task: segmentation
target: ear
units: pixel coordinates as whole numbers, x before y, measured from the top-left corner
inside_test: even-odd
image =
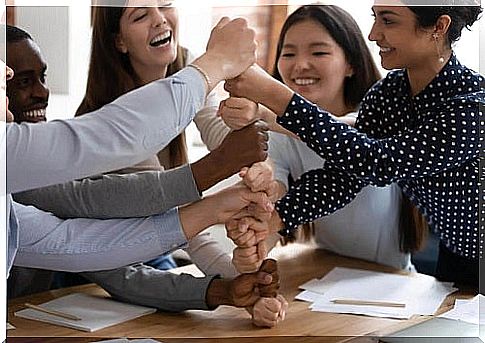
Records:
[[[120,34],[117,34],[115,38],[115,46],[118,51],[123,54],[125,54],[129,51],[128,50]]]
[[[446,35],[451,24],[452,18],[448,15],[441,15],[437,20],[435,25],[435,29],[433,33],[446,37]]]
[[[346,78],[350,78],[355,74],[354,71],[353,67],[348,63],[347,62],[346,72],[345,74]]]

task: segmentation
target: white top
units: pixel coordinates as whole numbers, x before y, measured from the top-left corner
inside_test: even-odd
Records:
[[[343,255],[368,260],[402,269],[411,269],[410,255],[400,252],[398,232],[400,211],[401,191],[397,184],[384,187],[367,186],[363,189],[350,204],[330,215],[319,219],[314,222],[315,226],[316,242],[322,248]],[[302,142],[282,134],[271,132],[269,143],[269,156],[274,163],[275,179],[283,183],[288,190],[288,177],[290,174],[295,181],[304,173],[310,170],[324,167],[325,161],[312,150]]]

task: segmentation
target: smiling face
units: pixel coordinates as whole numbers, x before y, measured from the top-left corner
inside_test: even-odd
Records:
[[[161,5],[157,7],[126,7],[120,20],[120,31],[117,37],[116,42],[117,49],[122,53],[127,54],[133,68],[141,80],[145,83],[165,76],[168,65],[174,61],[177,56],[178,34],[178,17],[176,9],[171,4],[166,1],[149,1],[156,5]],[[136,1],[130,1],[131,5],[136,5]]]
[[[45,61],[41,54],[40,50],[36,43],[29,39],[25,39],[20,41],[7,44],[7,64],[14,70],[14,75],[12,79],[7,82],[7,94],[9,98],[9,107],[15,117],[15,122],[42,122],[46,120],[46,108],[48,104],[49,96],[49,90],[46,84],[46,72],[47,66]]]
[[[344,84],[345,78],[352,75],[352,68],[347,62],[344,52],[327,31],[320,23],[312,19],[306,19],[296,23],[290,27],[285,35],[280,56],[278,62],[278,70],[284,83],[292,89],[311,101],[335,114],[339,115],[345,107],[344,102]]]
[[[431,38],[431,33],[425,30],[418,28],[416,18],[413,12],[405,6],[379,6],[375,5],[372,9],[375,16],[375,21],[369,35],[369,40],[376,42],[380,49],[381,64],[386,69],[408,68],[406,69],[419,68],[427,65],[432,61],[437,60],[437,52],[436,47]]]

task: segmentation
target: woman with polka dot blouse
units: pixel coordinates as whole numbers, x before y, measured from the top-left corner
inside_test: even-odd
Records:
[[[477,20],[482,8],[472,1],[468,6],[408,6],[397,0],[389,7],[389,0],[383,6],[376,0],[372,10],[376,20],[368,37],[379,45],[382,66],[387,69],[395,69],[369,91],[362,102],[355,128],[335,120],[329,112],[311,103],[283,84],[272,78],[259,67],[253,66],[236,79],[226,83],[226,88],[234,96],[245,97],[264,105],[278,115],[277,122],[300,137],[307,145],[327,161],[324,169],[317,169],[304,173],[276,205],[276,210],[268,223],[271,232],[278,231],[284,235],[291,233],[298,225],[332,213],[350,203],[367,184],[383,186],[396,182],[425,217],[431,228],[440,234],[440,243],[437,274],[440,279],[477,286],[479,245],[478,218],[479,119],[484,114],[481,108],[485,103],[484,78],[460,63],[452,51],[451,44],[458,40],[464,27],[469,27]]]

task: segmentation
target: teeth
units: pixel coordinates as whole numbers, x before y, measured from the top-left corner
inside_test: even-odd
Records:
[[[166,31],[166,32],[153,38],[150,42],[151,45],[154,45],[158,43],[163,40],[167,39],[171,37],[171,31]]]
[[[389,52],[393,49],[385,47],[380,47],[380,52],[387,53],[385,52]]]
[[[46,109],[40,109],[36,110],[33,110],[24,112],[24,116],[29,117],[45,117],[46,113]]]
[[[300,85],[311,85],[317,83],[318,79],[312,78],[298,78],[294,80],[295,84]]]

